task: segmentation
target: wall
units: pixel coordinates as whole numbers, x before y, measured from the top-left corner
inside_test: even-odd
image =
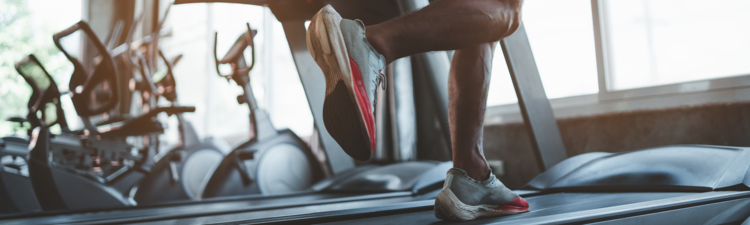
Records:
[[[569,156],[598,151],[609,152],[621,152],[665,145],[686,144],[700,144],[742,146],[750,146],[750,101],[725,104],[712,104],[656,110],[646,110],[615,113],[593,116],[557,119],[563,140]],[[485,127],[484,151],[488,160],[503,160],[506,172],[500,178],[509,188],[516,189],[521,187],[540,173],[532,151],[527,131],[522,123],[511,123],[509,124],[491,125]]]

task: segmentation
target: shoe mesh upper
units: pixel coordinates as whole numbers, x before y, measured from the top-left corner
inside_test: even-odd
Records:
[[[456,168],[453,168],[448,171],[449,178],[452,174],[452,180],[443,188],[449,188],[456,196],[460,201],[468,205],[477,205],[481,204],[494,205],[503,205],[509,203],[519,196],[506,187],[490,172],[490,177],[483,181],[477,181],[468,176],[464,170]]]
[[[365,25],[359,20],[354,20],[342,19],[340,26],[349,57],[355,61],[359,67],[368,97],[371,103],[371,109],[374,109],[377,97],[377,90],[380,83],[385,81],[385,77],[381,72],[385,66],[385,58],[375,50],[368,42],[365,35]]]

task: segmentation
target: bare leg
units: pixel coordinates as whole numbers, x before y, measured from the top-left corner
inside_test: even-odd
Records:
[[[490,170],[483,153],[483,127],[489,83],[490,79],[495,42],[491,42],[455,51],[452,61],[449,77],[449,118],[454,167],[465,170],[470,177],[480,181],[488,178]]]
[[[489,167],[483,153],[483,125],[495,42],[513,33],[520,25],[520,13],[522,0],[440,0],[416,12],[391,21],[366,27],[365,37],[374,50],[383,55],[385,60],[364,43],[361,24],[343,20],[337,25],[340,18],[332,7],[328,6],[313,18],[307,40],[314,58],[324,72],[327,83],[331,80],[346,84],[336,86],[349,87],[342,74],[353,71],[368,75],[366,82],[357,81],[360,90],[376,90],[380,81],[378,71],[384,64],[405,56],[431,51],[444,50],[455,50],[449,73],[449,100],[448,113],[454,168],[447,171],[443,189],[436,195],[434,211],[436,217],[445,220],[471,220],[480,217],[516,214],[530,211],[528,202],[506,187],[490,173]],[[340,101],[355,108],[352,122],[332,123],[328,128],[341,124],[339,131],[357,124],[363,124],[357,116],[372,117],[361,102]],[[343,50],[341,42],[325,42],[330,32],[335,37],[345,30],[352,31],[343,37],[347,49]],[[345,68],[347,58],[353,69],[362,65],[367,67],[357,70]],[[346,96],[327,93],[326,100],[339,100],[334,96]],[[330,116],[332,122],[343,117]],[[340,132],[342,137],[352,132]],[[368,124],[359,127],[373,128]],[[371,129],[366,132],[372,138]],[[317,24],[326,25],[324,29]]]
[[[454,167],[465,170],[469,176],[477,180],[485,180],[489,175],[489,167],[483,154],[483,126],[488,88],[495,42],[513,33],[519,27],[522,0],[439,0],[418,11],[397,19],[366,27],[367,40],[379,53],[383,54],[387,63],[399,58],[423,52],[441,50],[457,50],[454,54],[450,72],[449,85],[449,119],[453,153]]]
[[[439,0],[418,11],[394,20],[366,27],[366,33],[368,41],[379,53],[384,55],[387,64],[398,58],[424,52],[442,50],[453,50],[466,48],[485,43],[497,41],[513,33],[520,26],[520,14],[523,0]]]

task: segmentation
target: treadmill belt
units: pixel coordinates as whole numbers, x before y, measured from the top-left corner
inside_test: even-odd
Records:
[[[534,196],[525,198],[530,204],[531,212],[509,216],[479,219],[472,221],[464,222],[460,224],[550,224],[587,223],[603,221],[642,214],[654,213],[658,212],[726,201],[732,203],[724,206],[731,207],[735,204],[741,204],[741,206],[750,206],[750,191],[727,192],[681,193],[584,193],[562,193]],[[449,223],[436,218],[431,209],[424,211],[377,217],[332,222],[323,224],[446,224]],[[296,221],[304,224],[308,221]]]
[[[294,196],[272,197],[253,199],[243,199],[201,202],[189,202],[161,205],[128,207],[108,210],[71,212],[12,215],[0,217],[0,224],[47,224],[114,223],[118,224],[173,220],[185,218],[223,218],[224,221],[251,218],[260,218],[316,212],[328,210],[336,210],[357,207],[366,207],[391,204],[414,200],[410,192],[395,192],[393,193],[371,194],[364,195],[360,194],[345,194],[311,193]],[[201,219],[202,223],[216,221],[211,219]],[[231,215],[245,215],[238,218]]]
[[[460,223],[464,224],[533,224],[548,223],[557,224],[572,223],[586,223],[611,220],[619,218],[646,214],[650,215],[664,211],[677,212],[681,209],[692,209],[696,207],[711,207],[733,213],[732,216],[750,216],[750,191],[722,191],[701,193],[691,192],[652,192],[618,193],[560,193],[530,196],[525,197],[531,206],[531,212],[516,215],[481,219]],[[421,201],[402,203],[386,206],[326,212],[283,217],[229,221],[221,224],[438,224],[447,223],[436,218],[432,212],[434,200]],[[710,212],[701,218],[720,214],[714,212]],[[739,209],[747,208],[742,212],[729,210],[730,208]],[[690,215],[700,214],[687,210]]]

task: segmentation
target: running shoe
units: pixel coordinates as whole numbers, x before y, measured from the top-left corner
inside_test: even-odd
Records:
[[[468,176],[463,169],[453,168],[448,171],[443,190],[437,196],[435,201],[434,212],[436,217],[443,220],[460,221],[467,221],[482,217],[487,217],[518,214],[529,211],[529,205],[525,200],[507,188],[491,173],[489,179],[482,181],[477,181]]]
[[[385,58],[374,49],[368,42],[365,35],[365,25],[359,20],[343,19],[332,6],[326,5],[314,15],[309,26],[306,37],[308,48],[312,56],[323,71],[326,81],[326,91],[323,109],[323,118],[326,129],[342,148],[348,154],[355,159],[364,161],[370,158],[375,147],[375,125],[373,113],[376,102],[378,87],[382,83],[385,90],[385,76],[381,73],[385,66]]]

